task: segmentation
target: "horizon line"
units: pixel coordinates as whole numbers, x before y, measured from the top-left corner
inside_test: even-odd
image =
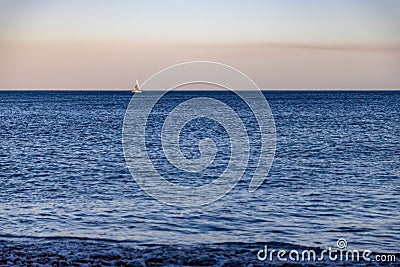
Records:
[[[262,91],[400,91],[400,88],[266,88],[264,89],[259,89]],[[0,88],[0,91],[106,91],[131,92],[132,88]],[[171,90],[165,89],[148,89],[143,92],[160,91],[220,91],[228,91],[229,89],[208,88],[204,88],[188,89],[182,88],[184,89],[175,89]],[[258,91],[255,89],[235,89],[231,91]]]

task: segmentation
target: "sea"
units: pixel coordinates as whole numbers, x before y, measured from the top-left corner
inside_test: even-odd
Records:
[[[131,92],[111,91],[0,91],[0,266],[104,266],[262,266],[266,265],[283,266],[288,263],[277,259],[261,261],[257,254],[267,246],[272,249],[338,249],[338,240],[345,241],[347,250],[372,251],[372,256],[380,253],[397,255],[396,262],[384,263],[391,267],[400,265],[400,91],[262,91],[274,117],[276,133],[276,146],[274,159],[266,179],[255,192],[249,192],[249,185],[260,154],[258,141],[250,142],[249,166],[237,185],[223,197],[206,205],[195,207],[182,207],[166,204],[156,199],[141,188],[127,167],[122,142],[123,123],[128,106],[133,96]],[[218,176],[225,170],[230,154],[229,136],[220,124],[206,118],[191,121],[183,128],[180,136],[182,153],[189,159],[200,158],[199,139],[211,138],[216,144],[215,164],[205,172],[197,174],[176,170],[164,155],[160,138],[163,121],[174,108],[183,102],[200,97],[214,98],[229,105],[243,121],[251,140],[260,136],[248,108],[233,91],[178,91],[165,93],[147,123],[146,142],[149,156],[158,172],[171,182],[186,186],[199,186]],[[351,265],[374,266],[381,264],[376,261],[353,261]],[[325,260],[321,262],[312,262],[313,266],[345,264],[337,261]],[[152,92],[143,92],[141,97],[151,96]],[[299,262],[300,266],[308,266],[309,262]]]

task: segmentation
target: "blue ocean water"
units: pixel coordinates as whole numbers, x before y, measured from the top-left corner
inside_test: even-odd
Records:
[[[249,193],[248,188],[257,155],[257,149],[251,149],[249,168],[240,183],[227,195],[220,200],[199,208],[179,208],[162,204],[145,193],[135,182],[125,164],[121,140],[124,115],[132,95],[128,92],[63,92],[57,91],[27,92],[2,91],[0,95],[0,239],[51,237],[73,237],[97,240],[126,241],[136,244],[213,244],[231,242],[251,243],[276,242],[315,247],[334,247],[338,238],[346,238],[350,248],[367,249],[379,252],[399,252],[400,234],[400,92],[308,92],[268,91],[264,92],[275,118],[277,141],[276,155],[266,182],[255,193]],[[229,141],[223,128],[209,120],[195,120],[182,130],[182,153],[191,158],[199,157],[197,141],[205,137],[213,138],[218,149],[216,162],[201,175],[187,175],[174,168],[161,153],[159,135],[149,134],[147,144],[157,170],[173,182],[198,186],[219,174],[229,159]],[[199,96],[213,97],[233,106],[255,138],[258,134],[256,124],[248,114],[249,110],[231,93],[220,91],[179,91],[169,93],[157,107],[148,126],[151,133],[161,129],[163,119],[170,109],[185,100]],[[251,144],[257,148],[257,141]]]

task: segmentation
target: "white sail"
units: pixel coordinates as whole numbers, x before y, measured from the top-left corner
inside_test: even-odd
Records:
[[[140,85],[137,79],[136,82],[136,83],[133,90],[131,91],[137,93],[138,93],[142,92],[140,88]]]

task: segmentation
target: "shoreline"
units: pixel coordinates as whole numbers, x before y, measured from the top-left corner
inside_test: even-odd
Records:
[[[392,253],[397,259],[393,262],[386,262],[366,261],[362,259],[358,261],[333,261],[326,258],[315,261],[279,261],[276,256],[272,260],[260,261],[257,256],[260,250],[266,245],[272,250],[296,250],[301,251],[314,249],[318,254],[323,249],[275,242],[247,244],[249,243],[200,244],[195,245],[161,244],[146,244],[140,245],[132,243],[128,243],[82,239],[52,239],[46,238],[31,240],[22,238],[9,240],[0,237],[0,266],[88,266],[246,266],[250,265],[257,266],[269,265],[274,266],[317,266],[331,266],[351,264],[351,266],[398,266],[400,258],[400,253]],[[389,255],[389,253],[383,253],[379,255]],[[378,255],[372,252],[371,256]]]

